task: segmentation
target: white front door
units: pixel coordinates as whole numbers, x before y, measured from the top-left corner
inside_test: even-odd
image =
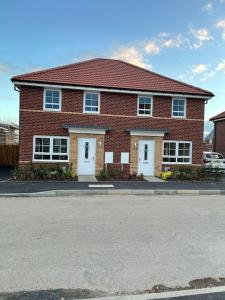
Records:
[[[79,138],[78,141],[78,162],[77,175],[95,175],[95,171],[96,151],[96,139],[94,138]]]
[[[139,175],[142,174],[146,176],[154,176],[154,156],[155,146],[155,142],[151,140],[141,140],[139,141],[138,150],[138,173]]]

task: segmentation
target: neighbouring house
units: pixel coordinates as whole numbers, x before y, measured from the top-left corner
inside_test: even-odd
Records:
[[[215,129],[211,130],[211,132],[206,135],[204,139],[204,151],[213,151],[214,145],[213,146],[214,142],[214,130]]]
[[[209,120],[214,122],[214,145],[213,150],[222,154],[225,155],[225,111],[211,118],[211,119]]]
[[[10,123],[1,123],[0,121],[0,144],[8,145],[13,144],[18,144],[18,132],[19,128],[16,124]]]
[[[210,92],[158,74],[141,68],[122,61],[109,59],[93,59],[90,60],[12,77],[12,81],[20,94],[20,144],[19,161],[20,165],[26,164],[31,161],[35,164],[71,163],[77,175],[92,175],[97,174],[105,167],[122,168],[127,173],[136,173],[146,175],[159,175],[163,167],[178,164],[190,164],[197,165],[202,164],[204,113],[205,101],[215,96]]]

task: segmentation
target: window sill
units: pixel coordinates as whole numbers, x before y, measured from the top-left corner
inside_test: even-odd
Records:
[[[191,162],[187,162],[189,163],[185,162],[162,162],[163,165],[189,165],[193,163]]]
[[[187,117],[185,116],[181,117],[183,116],[171,116],[171,118],[176,119],[187,119]]]
[[[61,109],[42,109],[46,112],[61,112]]]
[[[34,160],[33,158],[32,162],[37,163],[69,163],[69,160]]]
[[[141,115],[137,114],[137,117],[148,118],[150,118],[154,116],[152,115]]]
[[[84,114],[89,114],[94,115],[92,114],[96,115],[100,115],[100,112],[89,112],[83,111]]]

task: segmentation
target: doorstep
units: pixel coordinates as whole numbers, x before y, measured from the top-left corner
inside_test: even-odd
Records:
[[[78,181],[81,182],[97,182],[97,180],[95,176],[91,175],[78,175]]]

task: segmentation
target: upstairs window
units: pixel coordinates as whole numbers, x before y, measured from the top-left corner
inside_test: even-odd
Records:
[[[138,99],[138,112],[137,112],[139,116],[151,116],[152,114],[152,98],[147,96],[139,96]]]
[[[35,136],[33,140],[33,160],[36,161],[55,161],[53,162],[62,161],[68,161],[69,159],[68,142],[68,138],[66,137],[59,137],[39,136]]]
[[[83,111],[86,113],[97,113],[97,115],[100,111],[100,95],[99,93],[85,92],[84,95],[84,107]]]
[[[190,164],[192,160],[192,144],[191,142],[181,141],[164,141],[163,146],[163,163],[168,164]]]
[[[44,110],[51,111],[60,111],[61,109],[61,90],[44,89]]]
[[[174,98],[172,101],[172,117],[177,118],[185,118],[186,116],[186,99],[180,99]]]

